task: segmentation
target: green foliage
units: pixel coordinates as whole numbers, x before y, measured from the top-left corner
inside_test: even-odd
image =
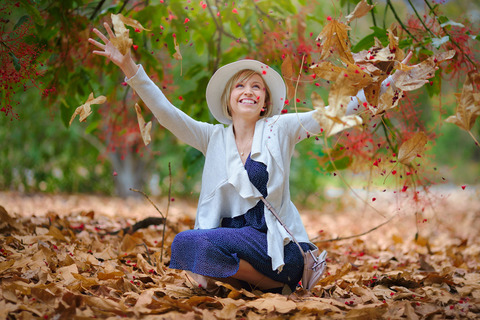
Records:
[[[215,70],[224,64],[246,57],[261,59],[279,71],[284,54],[291,55],[298,65],[304,50],[308,53],[307,60],[314,63],[317,58],[315,38],[325,23],[327,12],[348,14],[359,1],[353,0],[342,0],[339,7],[319,1],[291,0],[226,2],[216,8],[210,0],[206,8],[202,8],[197,1],[138,1],[134,4],[129,2],[76,0],[62,1],[45,0],[33,1],[22,0],[20,10],[15,16],[14,29],[23,26],[29,16],[35,23],[35,39],[45,51],[37,60],[45,64],[46,73],[42,78],[41,89],[54,88],[54,92],[40,99],[38,91],[26,90],[17,109],[22,120],[12,122],[5,118],[1,118],[0,137],[10,148],[2,148],[0,188],[34,190],[78,192],[113,192],[116,179],[112,178],[114,171],[121,175],[121,169],[114,159],[131,155],[133,168],[145,168],[142,178],[145,188],[155,175],[159,176],[159,188],[165,192],[168,188],[168,163],[172,163],[174,185],[173,194],[196,194],[203,164],[203,156],[197,151],[179,142],[168,132],[159,126],[150,112],[144,109],[145,121],[153,120],[152,144],[145,148],[140,137],[133,107],[138,100],[131,89],[122,85],[124,79],[119,69],[101,57],[92,55],[93,46],[87,43],[87,38],[96,36],[90,31],[94,26],[103,31],[103,21],[110,22],[110,14],[120,13],[137,20],[150,30],[138,33],[131,29],[130,34],[137,49],[132,51],[135,60],[141,63],[173,104],[197,120],[215,123],[205,103],[205,91],[208,80]],[[354,158],[337,144],[330,155],[334,158],[334,167],[321,144],[312,138],[297,146],[298,154],[292,163],[292,194],[303,202],[323,189],[329,174],[334,171],[350,168]],[[397,23],[406,23],[406,5],[389,2],[392,7],[378,3],[374,12],[358,20],[352,33],[353,51],[358,52],[372,46],[376,38],[385,45],[388,41],[387,29],[395,20],[393,8],[401,18]],[[442,77],[448,72],[455,74],[456,70],[447,69],[438,71],[431,85],[427,85],[419,107],[427,110],[421,115],[428,124],[428,117],[442,117],[434,113],[431,98],[452,89],[442,87]],[[414,51],[417,59],[429,56],[438,48],[432,47],[432,39],[439,38],[423,30],[423,36],[415,40],[404,32],[400,39],[400,48]],[[107,96],[107,103],[96,107],[86,123],[74,122],[70,128],[68,123],[75,109],[85,102],[90,92]],[[374,133],[384,135],[393,145],[401,142],[401,133],[395,130],[395,124],[385,117],[383,125],[378,127]],[[439,153],[461,142],[450,137],[451,133],[459,129],[449,124],[449,136],[441,135]],[[452,33],[456,30],[451,16],[436,16],[432,9],[427,16],[445,24],[443,28]],[[300,86],[299,95],[309,96],[311,90],[317,90],[326,101],[327,89],[306,85]],[[183,57],[182,62],[171,57],[175,51],[172,35],[175,35]],[[11,63],[18,69],[18,56],[10,55]],[[440,49],[454,45],[450,36]],[[468,36],[478,45],[478,31]],[[466,151],[465,156],[476,160],[477,153]],[[449,101],[449,112],[453,112],[453,102]],[[438,160],[447,161],[445,157],[439,155]],[[272,37],[277,41],[272,46]]]

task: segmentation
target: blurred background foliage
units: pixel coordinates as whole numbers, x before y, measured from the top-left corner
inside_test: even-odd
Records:
[[[154,121],[151,145],[143,146],[133,106],[139,100],[124,82],[121,71],[102,57],[91,55],[93,48],[87,41],[93,27],[103,30],[102,23],[110,20],[110,14],[120,13],[137,20],[150,31],[137,32],[129,30],[137,49],[132,51],[135,58],[162,89],[172,103],[196,119],[215,123],[205,103],[205,89],[209,78],[218,67],[241,58],[255,58],[263,61],[279,71],[286,55],[293,57],[298,70],[303,54],[311,64],[318,56],[319,48],[314,40],[330,17],[341,19],[352,11],[358,1],[256,0],[233,1],[147,0],[140,1],[72,0],[59,1],[39,0],[3,1],[2,21],[3,67],[25,68],[22,58],[9,53],[5,34],[15,31],[20,22],[30,27],[22,42],[36,45],[40,53],[28,64],[37,66],[32,75],[26,76],[10,97],[11,109],[6,106],[7,89],[2,93],[4,100],[0,117],[0,189],[27,192],[97,193],[124,196],[136,196],[129,188],[143,189],[152,196],[167,195],[169,179],[168,163],[172,168],[172,195],[194,198],[198,195],[203,159],[200,153],[179,141]],[[422,60],[436,50],[452,45],[452,36],[437,48],[432,47],[434,35],[419,24],[420,19],[460,23],[467,28],[447,23],[444,30],[463,36],[462,50],[471,50],[437,73],[437,77],[428,85],[408,96],[416,108],[414,114],[434,139],[430,141],[423,165],[428,167],[425,180],[429,184],[478,184],[480,173],[480,150],[467,133],[442,120],[454,113],[456,103],[453,93],[460,92],[466,71],[471,70],[478,59],[479,39],[480,5],[474,1],[378,1],[374,11],[352,23],[350,35],[354,51],[364,50],[373,45],[374,37],[385,40],[386,30],[392,23],[403,24],[407,32],[401,32],[401,49],[415,51],[414,62]],[[322,141],[312,137],[297,146],[295,158],[292,163],[291,188],[294,201],[305,204],[321,200],[327,186],[343,187],[325,153]],[[342,156],[339,148],[336,166],[353,183],[356,177],[364,184],[372,167],[355,167],[355,156]],[[298,94],[300,107],[311,108],[310,93],[315,89],[326,101],[329,86],[325,81],[318,84],[306,75],[302,79]],[[75,109],[85,102],[90,93],[107,96],[107,103],[93,106],[93,113],[83,124],[75,120],[70,127],[68,123]],[[173,59],[175,35],[183,57],[181,61]],[[382,176],[376,178],[381,187],[396,185]],[[151,113],[141,104],[146,121],[154,120]],[[477,122],[472,131],[474,135],[480,138],[480,126]],[[287,106],[288,112],[294,112],[292,104]]]

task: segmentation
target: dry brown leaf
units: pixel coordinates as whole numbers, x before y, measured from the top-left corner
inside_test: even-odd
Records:
[[[174,36],[174,43],[175,53],[173,55],[174,59],[179,60],[181,63],[181,68],[180,75],[182,75],[183,63],[183,57],[182,57],[179,45],[177,43],[176,36]]]
[[[470,131],[474,124],[478,116],[480,116],[480,93],[475,92],[475,84],[478,84],[480,81],[480,73],[469,72],[467,76],[463,85],[462,93],[459,96],[457,93],[457,105],[455,115],[450,116],[444,121],[454,124],[463,129],[467,131]]]
[[[318,41],[322,44],[322,50],[320,60],[324,60],[332,54],[334,49],[337,50],[341,60],[344,62],[354,63],[354,62],[350,47],[350,41],[348,35],[348,30],[350,30],[350,27],[338,21],[333,19],[326,25],[316,39]]]
[[[389,86],[386,91],[379,98],[376,105],[375,106],[370,104],[368,106],[373,115],[381,114],[382,113],[390,109],[397,107],[400,100],[403,95],[403,92],[398,90],[393,89],[393,86]]]
[[[275,311],[283,314],[288,313],[296,309],[296,304],[292,301],[287,299],[287,297],[278,294],[266,293],[260,298],[246,303],[246,307],[252,307],[260,311],[266,310],[267,313]]]
[[[421,87],[426,83],[428,79],[434,76],[437,66],[442,62],[453,58],[455,54],[455,50],[449,50],[451,51],[442,52],[434,55],[425,60],[420,63],[415,67],[407,71],[403,72],[403,71],[398,74],[395,82],[395,86],[400,89],[406,91],[411,91],[417,89]]]
[[[117,14],[116,17],[120,19],[124,24],[132,27],[139,31],[151,31],[148,29],[144,28],[141,24],[141,23],[136,20],[131,18],[125,17],[121,14]]]
[[[420,155],[424,152],[425,146],[428,141],[426,134],[421,131],[416,133],[409,139],[403,142],[399,149],[398,154],[398,161],[403,164],[408,165],[419,155]]]
[[[125,55],[130,49],[134,41],[129,37],[129,30],[125,26],[123,22],[120,14],[111,14],[112,25],[114,29],[115,37],[111,38],[110,40],[115,47],[119,50],[122,55]]]
[[[295,71],[291,57],[288,54],[282,63],[281,68],[282,75],[286,83],[287,91],[287,99],[292,101],[295,95],[295,84],[294,86]]]
[[[311,96],[312,105],[316,108],[324,108],[325,106],[325,104],[321,96],[316,91],[312,91]]]
[[[91,107],[90,106],[94,104],[101,104],[105,102],[106,101],[106,97],[102,95],[95,98],[94,99],[93,92],[92,92],[85,103],[77,108],[76,109],[70,120],[69,125],[71,125],[71,124],[77,115],[79,115],[79,120],[80,122],[84,122],[88,116],[92,113]]]
[[[338,269],[334,275],[329,275],[319,281],[318,285],[325,286],[330,284],[341,278],[351,271],[352,267],[353,266],[349,263],[345,263],[339,270]]]
[[[346,16],[346,21],[348,25],[352,20],[365,16],[370,10],[372,10],[375,5],[369,5],[366,0],[361,0],[356,6],[353,12]]]
[[[382,315],[386,312],[388,307],[387,304],[382,303],[378,303],[376,304],[371,304],[364,306],[360,306],[357,308],[351,310],[346,314],[345,319],[378,319],[382,318]]]
[[[144,123],[146,122],[141,114],[141,109],[139,105],[135,103],[135,108],[137,116],[137,118],[141,135],[145,145],[147,145],[151,142],[151,138],[150,133],[152,127],[152,123],[150,120],[148,123]]]
[[[347,106],[351,98],[352,87],[347,85],[343,73],[338,76],[339,81],[335,82],[330,91],[328,101],[330,106],[326,107],[316,107],[316,112],[313,113],[313,117],[319,124],[326,136],[328,137],[349,128],[362,124],[362,119],[356,115],[346,115]]]

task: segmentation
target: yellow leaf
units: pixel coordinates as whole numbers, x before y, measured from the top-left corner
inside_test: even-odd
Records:
[[[336,49],[338,52],[342,61],[347,62],[354,63],[354,62],[350,48],[350,42],[348,36],[348,30],[350,30],[350,27],[336,20],[331,20],[323,29],[315,40],[321,42],[322,46],[322,50],[320,60],[324,60],[325,59],[332,54],[332,49]]]
[[[365,16],[369,11],[373,9],[374,5],[370,5],[365,1],[367,0],[363,0],[358,3],[353,12],[346,16],[346,20],[347,24],[351,22],[352,20]]]
[[[141,134],[143,140],[145,145],[147,145],[151,142],[151,138],[150,133],[152,126],[152,122],[150,121],[146,124],[145,121],[142,115],[141,114],[141,109],[139,105],[135,103],[135,108],[137,116],[137,118]]]
[[[422,154],[425,148],[425,146],[428,141],[428,139],[424,132],[421,131],[416,133],[409,139],[402,143],[399,149],[398,154],[398,161],[406,165],[410,164],[417,156]]]
[[[294,98],[295,92],[294,80],[295,72],[292,59],[291,59],[289,55],[287,55],[282,64],[281,69],[282,75],[286,83],[287,89],[287,98],[288,100],[292,100]]]
[[[475,122],[477,117],[480,116],[480,93],[475,93],[475,86],[480,80],[480,73],[469,72],[464,83],[461,95],[457,95],[457,105],[455,114],[449,117],[444,121],[454,124],[463,129],[469,132],[473,126]]]
[[[120,14],[114,15],[116,14],[111,14],[112,23],[114,28],[115,37],[111,38],[110,40],[115,47],[124,55],[128,52],[133,43],[133,40],[129,38],[129,30],[126,28],[122,19],[123,16]]]
[[[71,125],[71,124],[77,115],[79,115],[79,120],[80,122],[84,122],[88,116],[92,113],[91,107],[89,107],[93,104],[101,104],[105,102],[106,101],[106,97],[102,95],[96,98],[94,98],[93,93],[94,92],[92,92],[85,103],[77,108],[76,109],[70,120],[69,125]]]

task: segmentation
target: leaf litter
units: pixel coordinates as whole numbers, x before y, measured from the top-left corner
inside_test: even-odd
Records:
[[[226,283],[218,282],[219,290],[209,292],[200,287],[182,271],[168,269],[169,249],[176,232],[192,228],[195,208],[184,201],[175,201],[166,230],[164,258],[161,264],[161,226],[150,226],[132,233],[115,233],[156,212],[146,202],[90,196],[57,196],[49,195],[27,196],[9,193],[0,193],[0,294],[0,319],[115,318],[147,319],[160,316],[165,319],[183,318],[188,319],[253,319],[276,318],[309,319],[321,318],[330,319],[416,319],[457,318],[474,319],[480,317],[480,273],[478,268],[480,256],[479,228],[480,204],[478,192],[462,190],[449,194],[435,193],[435,209],[427,209],[413,222],[410,203],[400,219],[362,237],[337,242],[327,240],[368,229],[371,221],[379,220],[378,214],[362,211],[363,202],[346,197],[340,207],[327,204],[322,210],[335,212],[335,215],[302,209],[302,217],[312,240],[329,252],[328,271],[311,292],[299,289],[288,296],[236,289]],[[388,208],[394,201],[378,198],[377,204]],[[170,225],[175,225],[177,230],[173,231]]]

